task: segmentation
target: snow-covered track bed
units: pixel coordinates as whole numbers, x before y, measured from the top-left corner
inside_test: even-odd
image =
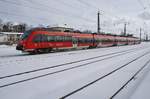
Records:
[[[75,61],[71,61],[71,62],[64,63],[57,65],[47,67],[43,68],[41,68],[37,69],[24,72],[13,74],[1,77],[0,75],[0,79],[2,79],[14,76],[21,75],[34,72],[45,70],[49,69],[63,66],[72,64],[85,62],[91,60],[101,58],[102,58],[104,59],[96,60],[97,61],[95,62],[100,61],[111,58],[122,55],[122,54],[126,54],[134,51],[136,51],[144,48],[134,48],[136,49],[132,49],[116,52],[102,55],[98,56],[100,55],[88,58]],[[96,61],[92,61],[88,63],[86,64],[89,64],[94,62]],[[110,56],[113,55],[115,56]],[[110,57],[107,57],[108,56]]]
[[[8,64],[8,65],[13,63],[17,63],[15,62],[19,63],[28,62],[26,61],[30,62],[34,62],[37,61],[37,60],[42,62],[43,61],[48,58],[53,58],[57,57],[55,58],[62,56],[60,57],[65,56],[69,56],[69,57],[73,54],[78,54],[76,55],[81,54],[79,55],[83,54],[81,55],[88,53],[92,55],[93,53],[97,53],[99,51],[105,51],[105,53],[112,53],[111,51],[112,49],[113,52],[118,51],[123,51],[121,47],[117,46],[118,47],[113,47],[112,46],[110,51],[110,49],[110,48],[103,48],[87,49],[81,50],[65,51],[61,52],[47,53],[34,55],[30,55],[26,53],[21,53],[15,52],[14,54],[10,54],[3,51],[5,50],[0,49],[2,55],[0,55],[0,66],[2,66]],[[126,48],[123,50],[130,50],[130,46],[122,46]],[[11,49],[13,52],[15,48],[11,47]],[[136,48],[137,45],[133,45],[133,48]],[[8,52],[10,48],[6,48],[6,52],[8,49]],[[117,50],[115,49],[117,48]],[[102,55],[104,55],[103,53]]]
[[[126,83],[122,85],[110,98],[111,99],[115,98],[118,94],[120,94],[121,91],[127,86],[129,85],[127,84],[131,84],[129,83],[133,81],[137,78],[135,77],[142,72],[146,66],[150,65],[150,58],[144,65],[135,72],[134,73],[130,78],[130,79],[125,82]],[[118,97],[118,99],[119,99],[119,98]]]
[[[76,89],[73,91],[61,97],[60,98],[60,99],[64,99],[67,98],[72,99],[72,97],[71,96],[85,89],[86,91],[86,87],[92,86],[91,85],[96,83],[103,79],[104,79],[108,76],[109,76],[118,71],[119,71],[127,66],[131,65],[130,64],[135,62],[142,58],[148,54],[150,54],[150,50],[149,52],[147,52],[140,56],[132,60],[127,63],[126,63],[123,65],[111,71],[106,74],[101,76],[101,77],[98,78],[93,81],[89,82],[83,86],[77,89]],[[142,71],[145,66],[150,63],[150,58],[139,70],[135,72],[135,74],[131,76],[129,80],[126,80],[128,81],[124,83],[126,84],[124,84],[115,92],[114,93],[112,96],[105,98],[107,99],[111,99],[115,98],[116,95],[119,94],[120,91],[123,90],[124,87],[128,85],[127,84],[131,81],[135,79],[133,78],[141,71]],[[74,96],[77,97],[79,98],[79,96]],[[73,99],[78,99],[76,98],[75,98]]]
[[[133,46],[135,47],[131,48],[127,46],[127,49],[124,49],[120,47],[112,47],[111,49],[109,48],[100,49],[84,50],[72,52],[67,52],[51,54],[45,54],[32,56],[16,57],[15,58],[11,57],[11,59],[3,59],[3,57],[0,61],[0,67],[1,71],[0,74],[0,78],[4,78],[1,76],[4,76],[14,74],[20,74],[18,73],[23,72],[30,71],[28,72],[43,70],[60,66],[65,65],[76,63],[80,62],[94,59],[111,55],[119,54],[120,53],[135,50],[139,50],[145,48],[145,45],[144,47],[138,46],[140,47]],[[63,59],[64,58],[66,59]]]
[[[133,82],[137,81],[137,75],[138,75],[145,70],[145,67],[148,67],[150,58],[150,47],[148,42],[147,44],[143,44],[135,46],[130,46],[114,47],[98,49],[84,50],[79,51],[63,52],[59,53],[45,54],[29,56],[24,57],[30,58],[37,57],[33,63],[29,59],[29,61],[14,62],[6,63],[5,58],[3,64],[0,68],[1,72],[0,73],[0,95],[2,99],[8,99],[12,98],[14,99],[18,98],[25,99],[60,99],[58,98],[65,99],[63,98],[70,99],[107,99],[111,98],[118,99],[130,99],[124,95],[124,90],[127,90],[126,86],[127,88]],[[54,56],[58,54],[60,56]],[[2,63],[3,58],[1,58]],[[40,60],[45,60],[41,62]],[[128,91],[131,92],[133,91]],[[38,59],[39,56],[39,60]]]
[[[46,76],[52,75],[58,73],[74,69],[79,68],[84,66],[88,66],[90,64],[98,62],[112,58],[113,58],[123,55],[128,54],[134,52],[138,51],[136,50],[141,50],[141,48],[134,48],[136,49],[131,49],[123,51],[107,54],[99,56],[97,56],[85,59],[80,60],[67,63],[59,64],[60,65],[51,66],[43,68],[41,68],[33,70],[22,72],[14,74],[4,76],[0,77],[0,80],[3,80],[3,84],[5,82],[7,82],[8,84],[0,85],[0,88],[6,87],[12,85],[24,82],[31,80],[32,80]],[[19,77],[23,75],[22,79],[23,78],[26,76],[28,77],[28,73],[29,75],[33,75],[37,74],[36,71],[37,73],[38,71],[38,76],[33,76],[35,77],[28,78],[21,80],[13,81],[15,82],[8,83],[10,81],[10,78],[12,82],[13,80],[11,79],[16,79],[18,78],[16,77],[21,78]],[[43,75],[43,72],[47,72],[49,73],[44,73]],[[42,73],[39,72],[41,72],[42,70]],[[6,78],[6,81],[5,80]]]

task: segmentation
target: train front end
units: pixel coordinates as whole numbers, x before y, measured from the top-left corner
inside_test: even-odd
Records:
[[[21,38],[16,47],[16,50],[25,51],[26,49],[29,36],[31,33],[30,29],[29,31],[24,32],[22,36],[21,37]]]
[[[16,50],[20,50],[23,51],[23,42],[24,41],[20,40],[17,45],[16,48]]]

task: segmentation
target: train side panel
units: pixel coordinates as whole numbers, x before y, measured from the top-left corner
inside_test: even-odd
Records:
[[[88,48],[103,47],[107,47],[116,45],[120,46],[121,45],[129,45],[138,44],[140,43],[138,38],[130,37],[125,37],[117,36],[102,34],[89,34],[75,33],[61,32],[57,32],[39,31],[33,31],[27,34],[24,34],[24,39],[21,40],[17,46],[16,49],[28,52],[41,51],[47,51],[63,49],[75,49]]]

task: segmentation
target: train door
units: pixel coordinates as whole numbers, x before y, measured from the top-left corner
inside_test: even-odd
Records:
[[[78,46],[78,39],[74,37],[72,39],[72,46],[73,48],[77,48]]]

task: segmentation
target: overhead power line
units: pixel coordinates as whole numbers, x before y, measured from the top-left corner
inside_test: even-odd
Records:
[[[91,4],[87,2],[87,0],[86,1],[86,2],[83,0],[76,0],[79,2],[89,7],[89,6],[93,8],[98,9],[98,8]]]
[[[92,4],[87,2],[87,1],[84,1],[84,0],[76,0],[81,3],[87,6],[87,7],[90,7],[94,9],[101,11],[103,13],[103,16],[109,17],[108,16],[113,16],[114,17],[117,18],[117,19],[121,17],[116,16],[101,9],[100,8]],[[106,14],[108,14],[106,15]],[[107,15],[109,15],[107,16]]]
[[[20,4],[17,2],[4,0],[0,2],[3,2],[16,5],[18,6],[22,6],[28,8],[35,9],[33,10],[38,10],[39,12],[39,10],[43,12],[43,11],[48,13],[51,12],[55,14],[55,15],[59,15],[60,17],[60,14],[63,14],[63,16],[68,17],[72,17],[76,18],[81,19],[88,22],[96,22],[96,21],[82,17],[83,16],[79,16],[75,14],[68,12],[66,12],[62,10],[48,6],[40,3],[40,4],[37,2],[32,0],[33,4],[35,4],[41,6],[42,6],[42,8],[40,7],[41,8],[37,7],[29,6],[24,4]],[[31,3],[31,1],[27,0],[25,1],[27,1]],[[43,7],[47,9],[42,9]]]
[[[28,19],[32,19],[30,21],[36,22],[40,20],[40,21],[47,20],[43,18],[34,18],[30,16],[17,14],[16,13],[12,13],[8,12],[0,11],[0,14],[7,15],[8,17],[8,15],[12,17],[15,16],[16,17],[23,18],[21,17]]]
[[[145,10],[147,7],[146,8],[144,4],[141,0],[137,0],[141,7]]]
[[[81,10],[81,7],[78,7],[72,3],[71,4],[69,3],[64,2],[64,0],[52,0],[54,1],[60,3],[58,4],[63,4],[64,5],[72,8]],[[27,0],[29,1],[31,0]]]

